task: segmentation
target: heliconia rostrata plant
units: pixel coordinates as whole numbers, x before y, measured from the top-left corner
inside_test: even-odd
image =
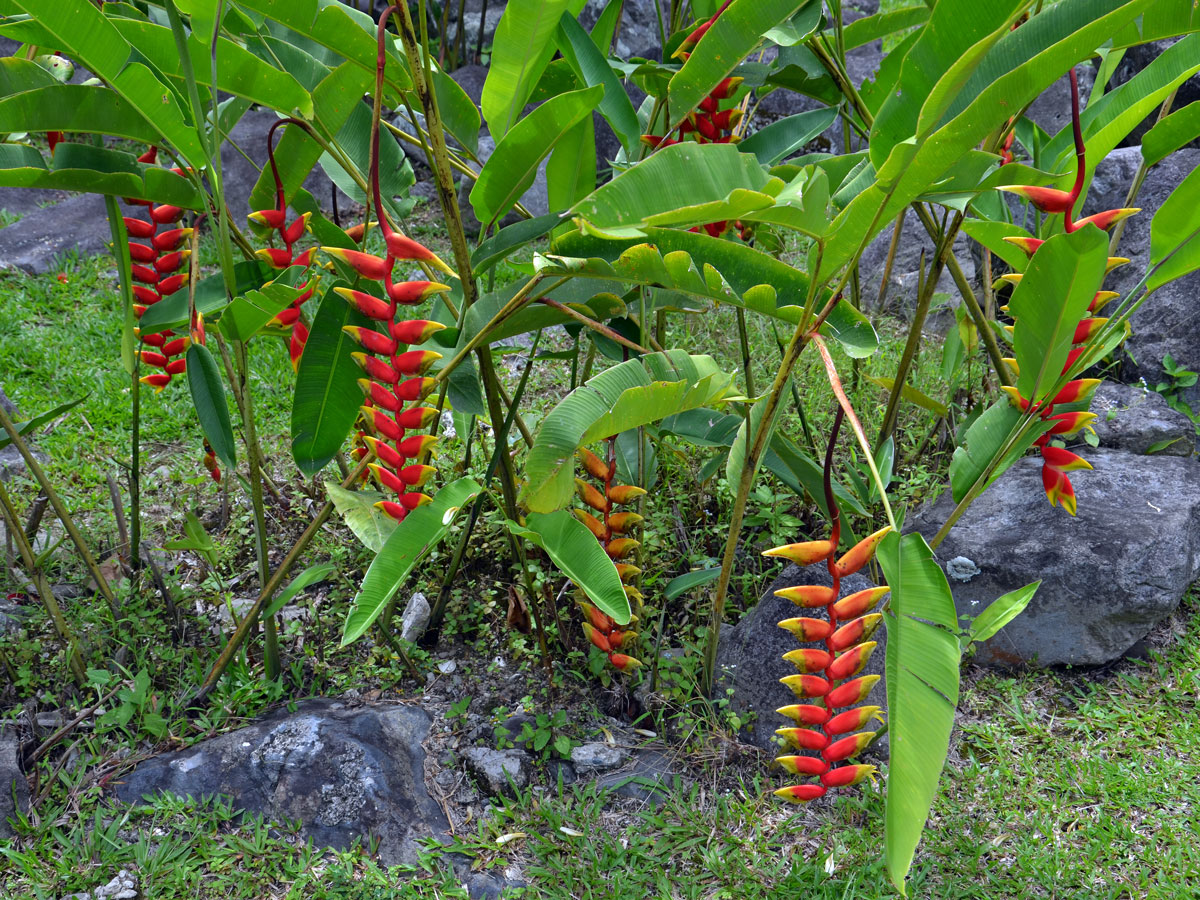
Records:
[[[615,507],[629,504],[646,493],[643,488],[617,484],[616,437],[612,435],[606,442],[607,462],[586,448],[580,448],[577,455],[589,475],[601,484],[600,488],[579,477],[575,479],[577,495],[582,502],[597,514],[579,508],[571,510],[596,538],[614,563],[632,608],[639,610],[643,595],[630,581],[641,572],[637,566],[623,561],[636,550],[640,542],[627,535],[644,521],[640,514],[630,511],[615,512]],[[629,671],[641,665],[640,661],[626,652],[637,638],[637,632],[616,625],[615,621],[592,604],[584,594],[577,601],[584,615],[583,629],[590,642],[605,654],[612,665],[620,671]]]
[[[1051,505],[1057,504],[1072,515],[1076,515],[1077,501],[1068,472],[1093,467],[1084,458],[1050,441],[1056,438],[1067,438],[1077,434],[1097,417],[1086,409],[1101,379],[1085,378],[1071,380],[1054,396],[1040,403],[1035,410],[1041,420],[1055,423],[1035,441],[1043,459],[1042,478],[1044,490]],[[1080,100],[1076,71],[1072,68],[1069,73],[1072,103],[1072,123],[1076,160],[1076,176],[1071,190],[1036,186],[1010,185],[999,188],[1027,199],[1042,213],[1064,215],[1064,232],[1072,233],[1090,224],[1104,230],[1141,210],[1137,208],[1110,209],[1076,220],[1073,216],[1084,186],[1086,171],[1085,147],[1080,118]],[[1119,296],[1116,292],[1100,290],[1095,294],[1087,309],[1087,315],[1076,327],[1071,341],[1073,345],[1060,374],[1065,374],[1077,362],[1089,339],[1107,323],[1109,319],[1094,316],[1105,304]],[[1045,241],[1036,237],[1005,237],[1032,259]],[[1030,399],[1021,396],[1016,387],[1004,386],[1004,390],[1021,413],[1030,411]],[[1122,257],[1108,257],[1106,273],[1130,261]],[[1023,277],[1019,272],[1001,276],[1001,280],[1018,285]],[[1017,373],[1016,359],[1005,359],[1006,363]],[[1011,335],[1015,326],[1005,327]]]
[[[880,680],[880,675],[860,675],[877,644],[869,639],[882,622],[882,614],[871,612],[890,589],[885,586],[869,588],[841,597],[841,581],[869,564],[880,541],[893,529],[887,526],[857,543],[840,557],[837,553],[841,534],[840,514],[832,487],[833,453],[844,412],[838,408],[825,458],[824,477],[825,498],[830,512],[830,531],[828,539],[791,544],[764,551],[766,556],[784,558],[802,567],[825,562],[831,583],[794,586],[774,592],[805,610],[825,610],[825,619],[806,616],[784,619],[777,624],[804,642],[821,645],[793,650],[782,657],[797,668],[798,673],[781,679],[799,700],[817,701],[785,706],[776,711],[796,724],[775,731],[797,753],[780,756],[775,761],[790,773],[818,780],[777,789],[775,795],[791,802],[807,802],[823,796],[829,788],[851,786],[877,773],[875,765],[850,763],[874,741],[877,732],[863,729],[873,718],[882,721],[881,706],[860,704]]]

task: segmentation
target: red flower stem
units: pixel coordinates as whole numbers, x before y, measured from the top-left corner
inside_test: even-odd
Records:
[[[831,642],[838,625],[837,616],[834,607],[841,594],[840,575],[836,565],[840,535],[840,513],[832,487],[832,475],[833,459],[836,442],[845,413],[839,404],[835,417],[826,453],[824,469],[824,487],[831,525],[830,535],[833,551],[827,560],[827,567],[831,580],[832,592],[832,601],[827,607],[827,614],[830,624],[830,632],[824,643],[830,658],[830,665],[823,674],[831,689],[835,684],[830,672],[835,654]],[[822,728],[828,738],[832,738],[827,729],[828,721],[833,717],[833,709],[827,706],[829,716]],[[837,764],[832,762],[830,769],[835,768]]]
[[[394,231],[388,220],[382,203],[380,179],[380,161],[379,144],[383,86],[386,65],[385,40],[387,19],[400,10],[399,5],[393,4],[388,6],[380,16],[377,33],[376,81],[371,130],[370,158],[368,178],[370,184],[380,226],[386,239]]]
[[[1076,157],[1077,170],[1074,185],[1070,192],[1072,200],[1071,206],[1067,209],[1064,218],[1065,231],[1069,233],[1073,231],[1073,217],[1076,203],[1083,189],[1086,168],[1085,149],[1081,125],[1079,89],[1075,67],[1073,65],[1069,71],[1069,78],[1071,89],[1072,115],[1072,125]]]

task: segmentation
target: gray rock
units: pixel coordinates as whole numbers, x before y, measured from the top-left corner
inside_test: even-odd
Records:
[[[470,878],[466,885],[469,897],[473,900],[501,900],[506,897],[515,896],[508,892],[526,887],[526,883],[518,879],[511,879],[501,873],[474,873]]]
[[[661,48],[658,16],[654,0],[625,0],[615,40],[615,54],[626,59],[635,55],[645,57],[652,51],[656,57]],[[589,34],[610,0],[589,0],[579,15],[580,22]],[[669,7],[663,6],[665,16]]]
[[[18,449],[12,443],[0,450],[0,480],[7,480],[25,471],[26,465]],[[0,406],[14,422],[20,418],[19,412],[0,386]],[[0,537],[4,536],[4,526],[0,521]],[[0,230],[0,245],[2,245],[4,230]]]
[[[996,597],[1035,581],[1043,582],[1027,609],[978,650],[976,662],[1001,666],[1099,665],[1118,659],[1174,609],[1200,570],[1200,463],[1179,457],[1143,456],[1119,450],[1100,449],[1083,452],[1095,470],[1070,473],[1079,505],[1076,518],[1048,505],[1042,486],[1040,457],[1026,457],[1010,469],[969,508],[936,551],[941,562],[965,555],[982,571],[966,582],[952,584],[959,617],[977,617]],[[949,492],[911,517],[908,525],[930,538],[955,506]]]
[[[571,761],[577,771],[582,775],[594,772],[613,769],[623,764],[629,756],[629,751],[624,748],[601,742],[590,742],[577,746],[571,750]]]
[[[28,783],[20,767],[20,744],[12,727],[0,728],[0,839],[8,839],[15,835],[9,821],[18,812],[24,813],[29,809],[30,797]]]
[[[62,900],[134,900],[139,896],[137,876],[125,869],[121,869],[107,884],[87,891],[66,895]]]
[[[1134,331],[1123,347],[1126,360],[1121,369],[1123,380],[1131,382],[1142,376],[1151,385],[1167,380],[1162,363],[1165,355],[1170,354],[1180,367],[1200,372],[1200,317],[1196,316],[1195,299],[1200,293],[1200,272],[1195,272],[1155,290],[1130,319]],[[1115,269],[1105,280],[1105,287],[1125,295],[1140,281],[1148,266],[1152,219],[1168,196],[1200,163],[1200,149],[1185,149],[1175,153],[1150,169],[1134,203],[1143,210],[1128,220],[1117,254],[1131,259],[1131,264]],[[1100,164],[1084,207],[1085,214],[1123,206],[1128,188],[1141,161],[1140,148],[1119,148]],[[1183,390],[1182,398],[1193,410],[1200,410],[1200,388],[1199,384]]]
[[[302,835],[320,846],[347,848],[356,838],[366,844],[370,835],[379,839],[379,857],[384,864],[416,863],[420,840],[446,831],[447,823],[441,810],[424,788],[424,754],[422,746],[432,722],[425,711],[406,705],[362,707],[351,711],[335,700],[315,700],[301,703],[295,713],[280,711],[244,729],[208,739],[185,750],[157,757],[139,765],[115,791],[119,799],[131,803],[161,791],[198,798],[213,795],[229,796],[237,809],[261,814],[272,820],[300,820]]]
[[[669,758],[657,750],[641,750],[634,753],[625,767],[618,771],[606,773],[597,779],[595,783],[598,789],[611,792],[615,795],[657,805],[665,799],[677,776],[672,771]]]
[[[1136,454],[1156,453],[1173,456],[1191,456],[1195,449],[1196,426],[1185,416],[1171,408],[1160,394],[1138,385],[1125,385],[1106,383],[1099,387],[1093,397],[1092,411],[1098,414],[1093,426],[1102,447],[1125,450]]]
[[[861,297],[863,308],[874,312],[895,311],[910,320],[917,303],[923,252],[926,272],[933,265],[936,249],[920,221],[911,213],[904,217],[900,239],[889,275],[888,287],[882,306],[877,302],[895,224],[889,224],[865,249],[859,264]],[[975,283],[976,271],[970,248],[970,239],[960,233],[954,244],[953,251],[969,282]],[[950,296],[952,307],[961,301],[958,289],[947,267],[941,273],[935,291]],[[931,311],[927,327],[940,331],[952,321],[951,317],[938,315]]]
[[[1109,83],[1110,91],[1128,82],[1162,54],[1169,47],[1179,39],[1171,38],[1133,46],[1126,50]],[[1200,98],[1200,75],[1193,75],[1178,86],[1171,110],[1178,110]],[[1120,146],[1140,146],[1144,135],[1153,125],[1158,115],[1157,108],[1135,126],[1126,138],[1122,140]],[[1194,141],[1186,146],[1195,147],[1200,146],[1200,141]]]
[[[0,230],[0,268],[20,269],[35,275],[43,275],[57,268],[58,258],[74,250],[81,255],[92,255],[109,251],[110,234],[104,201],[99,195],[86,194],[72,196],[50,207],[30,211],[18,221]]]
[[[60,190],[10,187],[1,187],[0,192],[0,210],[10,216],[19,218],[58,203],[72,196],[69,192]]]
[[[780,747],[774,730],[794,724],[775,712],[778,708],[797,702],[792,692],[779,680],[797,671],[782,655],[800,646],[792,634],[777,625],[780,620],[806,614],[789,600],[775,596],[774,591],[802,584],[831,584],[829,574],[824,566],[799,567],[789,564],[770,586],[752,610],[727,634],[722,634],[717,659],[720,676],[716,689],[716,698],[729,698],[731,711],[744,718],[754,712],[754,719],[739,735],[744,741],[772,752]],[[863,674],[882,674],[886,647],[886,635],[882,627],[872,639],[878,643]],[[873,586],[861,573],[842,579],[842,597]],[[870,699],[871,703],[886,707],[884,691],[878,686]]]
[[[415,642],[423,635],[428,625],[431,614],[431,609],[425,595],[421,592],[416,592],[409,599],[404,609],[401,620],[401,638],[406,641]]]
[[[476,779],[480,786],[489,796],[514,795],[515,791],[527,787],[530,781],[531,767],[530,757],[524,751],[515,749],[501,750],[479,747],[470,747],[463,753],[468,772]]]

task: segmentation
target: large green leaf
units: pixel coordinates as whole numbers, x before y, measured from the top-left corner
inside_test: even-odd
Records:
[[[1143,158],[1147,166],[1155,165],[1167,156],[1200,136],[1200,101],[1195,101],[1173,112],[1158,122],[1143,136],[1142,145]]]
[[[735,219],[753,211],[773,206],[775,196],[784,188],[784,182],[767,174],[754,155],[741,153],[735,145],[683,142],[663,149],[604,185],[572,208],[571,212],[583,228],[597,235],[614,238],[643,237],[648,226],[688,227],[708,222]]]
[[[1084,135],[1088,170],[1092,171],[1133,129],[1160,106],[1164,99],[1184,81],[1200,69],[1200,34],[1193,34],[1181,39],[1158,55],[1129,81],[1107,93],[1095,103],[1090,103],[1081,115],[1081,125]],[[1052,170],[1064,170],[1074,159],[1072,126],[1067,125],[1042,150],[1042,158]],[[1064,177],[1061,187],[1068,187],[1074,172]]]
[[[514,125],[498,143],[492,155],[482,169],[470,194],[470,201],[480,222],[489,224],[509,210],[533,182],[540,162],[584,117],[590,117],[604,90],[598,86],[555,96]]]
[[[1151,246],[1150,261],[1153,268],[1147,280],[1147,289],[1152,290],[1200,268],[1200,167],[1193,170],[1171,194],[1156,213],[1151,224]]]
[[[298,468],[309,478],[323,469],[337,453],[353,425],[363,398],[357,383],[363,372],[350,355],[360,347],[342,328],[348,325],[370,328],[373,324],[330,288],[325,294],[314,319],[299,366],[292,406],[292,453]]]
[[[607,121],[625,149],[628,158],[632,159],[640,140],[641,128],[637,115],[629,98],[605,57],[572,15],[564,13],[559,22],[557,36],[558,47],[579,79],[588,86],[603,85],[604,95],[596,109]]]
[[[1007,237],[1031,237],[1028,231],[1014,224],[1006,222],[975,219],[968,219],[962,225],[963,231],[1000,258],[1015,272],[1024,272],[1029,262],[1029,258],[1022,249],[1003,239]]]
[[[629,623],[631,615],[628,598],[614,564],[595,537],[572,513],[565,509],[546,514],[532,513],[528,516],[524,527],[510,520],[507,525],[515,535],[529,540],[546,551],[555,565],[583,591],[594,605],[620,625]]]
[[[381,492],[372,490],[348,490],[336,482],[330,481],[325,483],[329,498],[355,536],[373,553],[379,553],[398,524],[395,520],[374,505],[388,497]]]
[[[523,110],[555,50],[554,37],[563,14],[578,15],[584,4],[584,0],[509,0],[496,30],[488,74],[483,89],[481,103],[483,114],[494,137],[499,141],[520,121]]]
[[[236,466],[236,451],[225,391],[218,365],[207,347],[194,342],[188,349],[186,356],[188,383],[192,400],[202,432],[218,458],[231,470]]]
[[[1040,422],[1034,425],[1014,447],[1000,459],[1004,447],[1019,425],[1021,414],[1006,397],[996,401],[968,428],[962,445],[955,450],[949,472],[953,499],[959,503],[985,474],[990,472],[986,484],[992,483],[1054,423]]]
[[[556,144],[546,165],[546,177],[549,208],[557,210],[565,210],[592,192],[596,188],[597,173],[595,128],[592,116],[583,116]]]
[[[950,586],[922,536],[916,532],[901,536],[894,532],[884,537],[876,555],[892,593],[884,619],[887,628],[886,673],[890,744],[885,812],[885,860],[892,882],[901,891],[931,807],[948,750],[959,693],[959,663],[958,622]]]
[[[311,96],[292,75],[269,64],[232,41],[220,38],[217,43],[216,54],[217,89],[290,114],[311,117],[313,111]],[[126,18],[113,17],[112,21],[119,33],[165,75],[183,82],[183,68],[170,28]],[[202,41],[194,32],[190,39],[192,59],[208,59],[212,50],[206,40]],[[211,66],[201,65],[196,68],[195,77],[198,84],[211,89]]]
[[[262,14],[284,25],[304,38],[330,50],[367,72],[374,80],[377,58],[376,26],[370,16],[340,3],[330,3],[325,0],[238,0],[241,6]],[[393,90],[410,90],[412,83],[403,56],[399,51],[394,38],[384,44],[387,51],[385,63],[385,86]]]
[[[58,145],[48,168],[41,154],[33,147],[22,144],[0,144],[0,186],[41,188],[96,193],[166,203],[190,209],[201,209],[205,201],[191,182],[165,168],[138,163],[132,154],[88,144],[64,143]]]
[[[544,419],[525,464],[526,483],[521,497],[534,512],[550,512],[565,506],[574,493],[573,476],[576,450],[596,440],[650,423],[682,411],[719,402],[733,394],[732,376],[721,372],[710,356],[690,356],[679,349],[626,361],[597,375],[564,397]]]
[[[1200,6],[1193,0],[1156,0],[1137,21],[1122,29],[1113,38],[1114,47],[1125,47],[1200,30]]]
[[[832,125],[839,115],[836,107],[812,110],[786,117],[763,128],[748,137],[737,146],[739,151],[752,154],[764,165],[772,165],[801,148]]]
[[[477,276],[515,251],[546,234],[563,221],[562,216],[556,212],[547,215],[520,221],[499,230],[477,247],[472,254],[472,268]]]
[[[737,489],[744,475],[750,447],[754,435],[762,426],[770,396],[764,396],[753,404],[748,415],[740,424],[726,462],[726,476],[729,484]],[[777,404],[770,421],[766,423],[767,433],[766,441],[769,442],[774,432],[782,404]],[[761,452],[754,470],[750,475],[751,484],[757,474],[757,466],[762,464]]]
[[[701,39],[679,71],[670,79],[669,98],[673,129],[758,45],[769,30],[789,19],[798,9],[815,0],[733,0]]]
[[[845,27],[843,37],[845,49],[849,50],[901,31],[921,25],[930,18],[930,7],[923,5],[915,5],[879,13],[856,20]]]
[[[564,256],[535,256],[535,265],[544,273],[652,286],[727,303],[794,324],[799,322],[810,285],[805,273],[745,244],[676,229],[646,228],[648,244],[632,239],[617,241],[572,234],[555,241],[554,249]]]
[[[551,327],[571,323],[574,318],[550,306],[534,303],[525,306],[495,326],[487,336],[489,343]],[[567,283],[573,290],[557,290],[546,295],[595,320],[602,321],[626,315],[628,311],[625,303],[614,294],[579,290],[587,284],[580,282],[575,284]],[[514,295],[519,286],[514,285],[496,292],[485,294],[467,310],[457,342],[457,347],[462,347],[486,325]],[[572,298],[572,295],[591,294],[584,303]]]
[[[57,131],[112,135],[147,144],[158,142],[160,132],[129,102],[112,90],[98,85],[54,84],[10,95],[0,99],[0,119],[6,131],[44,132]]]
[[[460,509],[472,501],[483,489],[476,483],[465,476],[436,491],[433,501],[410,512],[391,534],[368,569],[359,592],[354,598],[344,625],[341,646],[346,646],[361,637],[384,610],[418,562],[442,541]]]
[[[1071,233],[1051,237],[1037,250],[1009,302],[1010,315],[1015,319],[1014,346],[1019,373],[1017,387],[1023,398],[1039,402],[1053,390],[1066,362],[1076,328],[1101,285],[1105,273],[1108,244],[1107,236],[1092,225]]]
[[[295,301],[302,292],[297,288],[277,280],[269,283],[260,290],[253,290],[238,296],[222,311],[218,325],[221,335],[230,340],[247,341],[262,331],[276,315]]]
[[[1061,0],[1013,31],[1003,26],[1003,36],[987,51],[987,58],[974,75],[987,71],[989,79],[978,85],[969,84],[961,90],[935,131],[920,134],[914,143],[897,143],[878,172],[876,183],[856,197],[836,218],[830,229],[820,268],[821,281],[830,278],[858,254],[863,246],[915,198],[919,196],[1016,110],[1031,102],[1065,70],[1094,51],[1112,32],[1144,11],[1152,0]]]
[[[139,327],[149,333],[188,326],[189,317],[189,303],[188,290],[177,292],[148,308],[139,321]],[[202,279],[197,283],[194,296],[195,308],[207,317],[217,315],[227,307],[229,300],[222,274],[218,272]],[[259,288],[278,275],[257,258],[234,263],[235,293],[242,294]]]
[[[983,59],[988,39],[995,40],[1023,5],[1019,0],[942,0],[934,6],[928,25],[920,32],[921,36],[905,56],[898,84],[878,112],[871,132],[870,143],[871,161],[880,170],[896,145],[918,133],[919,123],[926,118],[923,108],[934,94],[940,80],[956,67],[973,62],[977,66]],[[929,122],[925,127],[931,130],[933,123]]]

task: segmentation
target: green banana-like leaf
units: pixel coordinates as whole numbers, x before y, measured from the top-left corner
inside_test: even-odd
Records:
[[[490,224],[509,210],[534,181],[540,161],[556,147],[584,117],[589,117],[603,94],[603,87],[598,86],[565,93],[552,98],[524,117],[505,133],[479,174],[470,194],[470,200],[480,223]]]
[[[353,425],[364,397],[357,383],[363,372],[350,355],[361,348],[342,328],[348,325],[370,328],[373,324],[330,288],[325,294],[314,318],[298,370],[292,406],[292,454],[298,467],[307,477],[312,477],[330,462],[342,446]]]
[[[1160,107],[1165,98],[1184,81],[1200,70],[1200,34],[1192,34],[1170,46],[1130,80],[1104,95],[1081,114],[1081,124],[1085,141],[1087,169],[1090,173],[1139,123]],[[1051,169],[1060,170],[1070,167],[1073,171],[1061,180],[1059,187],[1068,188],[1074,176],[1073,167],[1074,152],[1072,126],[1068,125],[1057,134],[1042,151],[1042,160],[1051,161]]]
[[[247,341],[262,331],[269,321],[292,303],[302,293],[299,289],[279,281],[272,281],[259,290],[253,290],[238,296],[222,311],[217,327],[223,336],[230,340]]]
[[[710,405],[734,396],[733,376],[721,372],[710,356],[691,356],[678,349],[626,361],[595,376],[561,400],[544,419],[525,463],[526,483],[521,496],[530,509],[536,512],[551,512],[566,505],[574,493],[573,476],[576,450],[596,440],[658,420],[688,409]]]
[[[689,113],[763,41],[763,36],[773,28],[787,21],[801,8],[815,0],[733,0],[694,48],[684,65],[671,79],[669,85],[669,99],[673,131]]]
[[[597,174],[595,128],[592,116],[585,115],[557,142],[546,165],[547,193],[549,208],[559,210],[566,209],[592,192],[596,188]]]
[[[166,203],[190,209],[203,209],[204,200],[190,181],[162,167],[144,165],[137,162],[134,156],[117,150],[76,143],[59,143],[48,167],[40,152],[27,144],[0,144],[0,186],[42,188],[95,193]]]
[[[1074,332],[1101,284],[1105,273],[1108,245],[1107,235],[1091,225],[1072,233],[1051,237],[1038,249],[1009,300],[1010,315],[1015,319],[1014,347],[1019,373],[1017,387],[1022,397],[1038,403],[1053,391],[1071,350]]]
[[[1005,237],[1031,237],[1028,231],[1016,225],[1007,222],[976,219],[966,219],[962,226],[963,231],[1000,258],[1015,272],[1024,272],[1028,265],[1029,258],[1023,250],[1004,240]]]
[[[411,511],[389,536],[365,575],[360,590],[353,600],[344,625],[341,646],[346,646],[361,637],[384,610],[418,562],[442,541],[458,513],[482,491],[482,487],[465,476],[439,489],[432,502]]]
[[[1019,426],[1022,416],[1006,397],[993,403],[967,430],[962,445],[956,449],[951,461],[949,473],[953,499],[958,503],[985,477],[984,487],[992,483],[1042,435],[1052,427],[1054,422],[1037,421],[1006,454],[1003,449]]]
[[[876,557],[892,592],[885,616],[887,639],[885,672],[888,706],[890,748],[885,809],[885,861],[892,881],[901,892],[930,810],[948,751],[958,698],[960,653],[957,616],[949,583],[921,534],[914,533],[901,536],[893,531],[881,541]]]
[[[915,5],[876,14],[859,19],[845,26],[843,39],[846,51],[864,45],[876,40],[924,24],[930,18],[930,7],[923,5]]]
[[[274,598],[269,606],[259,614],[262,619],[268,619],[279,613],[284,607],[302,591],[311,584],[324,580],[336,571],[336,566],[329,564],[309,566],[298,575]]]
[[[133,105],[113,90],[97,85],[52,84],[47,86],[9,95],[0,100],[0,119],[7,130],[27,132],[58,131],[110,135],[148,144],[156,143],[161,133]]]
[[[189,321],[188,290],[181,290],[149,307],[139,321],[139,327],[148,334],[187,326]],[[196,309],[206,317],[218,315],[229,304],[223,274],[217,273],[200,280],[196,286],[194,300]],[[241,294],[258,289],[278,275],[258,259],[235,262],[235,292]]]
[[[582,228],[598,236],[615,238],[644,237],[649,226],[687,227],[714,221],[731,220],[774,205],[774,198],[784,187],[784,181],[767,174],[755,157],[730,144],[684,142],[663,149],[615,178],[575,205],[570,211]]]
[[[1200,167],[1192,171],[1171,194],[1156,213],[1151,224],[1151,246],[1150,261],[1153,268],[1147,280],[1147,290],[1154,290],[1170,281],[1200,269]]]
[[[557,45],[580,81],[589,86],[604,85],[604,95],[596,110],[606,119],[623,146],[629,159],[633,159],[640,140],[641,128],[637,115],[629,98],[605,57],[572,15],[564,13],[559,22],[557,34]]]
[[[1113,38],[1113,48],[1121,48],[1188,33],[1200,30],[1200,7],[1192,0],[1158,0],[1138,19],[1119,31]]]
[[[388,498],[383,492],[372,490],[348,490],[336,482],[328,480],[325,484],[329,498],[348,526],[362,544],[377,555],[399,523],[378,508],[374,504]]]
[[[203,433],[218,458],[231,470],[236,467],[236,451],[224,386],[217,363],[206,346],[193,342],[186,353],[188,383],[192,400]]]
[[[770,396],[763,397],[753,404],[748,417],[741,422],[731,447],[726,462],[726,477],[731,486],[739,486],[745,473],[750,446],[753,436],[762,426]],[[782,404],[776,404],[771,420],[766,424],[768,445],[773,436]],[[763,462],[761,453],[754,470],[749,476],[752,484],[757,474],[757,466]],[[781,390],[783,394],[787,389],[786,384]]]
[[[494,137],[499,141],[520,121],[522,112],[555,51],[554,38],[563,13],[576,17],[584,5],[584,0],[512,0],[506,6],[496,30],[488,74],[483,87],[481,102],[482,112]]]
[[[328,3],[323,0],[238,0],[241,6],[265,16],[287,27],[301,36],[331,51],[362,69],[374,80],[377,58],[376,26],[370,16],[339,3]],[[397,47],[397,39],[386,40],[385,87],[395,91],[406,91],[412,89],[412,82],[402,53]]]
[[[479,109],[458,83],[448,74],[434,63],[433,76],[434,90],[438,105],[438,110],[446,129],[470,154],[477,152],[481,118]]]
[[[786,117],[763,128],[743,140],[737,147],[740,152],[753,154],[761,164],[770,166],[798,150],[830,127],[837,118],[838,110],[832,106],[824,109],[811,110]]]
[[[478,276],[501,260],[522,247],[546,234],[563,221],[562,216],[556,212],[547,215],[520,221],[499,230],[477,247],[472,254],[472,265],[474,274]]]
[[[964,650],[972,644],[985,641],[992,637],[1024,610],[1032,599],[1041,583],[1040,580],[1005,594],[993,601],[976,617],[971,622],[969,628],[960,638],[960,645]]]
[[[1143,137],[1142,144],[1143,157],[1147,166],[1155,165],[1167,156],[1200,136],[1200,101],[1195,101],[1171,113],[1153,126]]]
[[[933,132],[912,135],[914,143],[897,143],[878,172],[877,183],[856,197],[832,222],[819,271],[820,280],[827,280],[849,262],[889,222],[1004,121],[1006,110],[1019,109],[1033,100],[1070,66],[1087,57],[1115,31],[1143,12],[1153,0],[1060,0],[1015,30],[1002,26],[1003,35],[985,50],[987,56],[971,78],[987,77],[978,84],[970,80],[958,93]]]
[[[313,110],[311,96],[292,75],[271,65],[230,40],[218,38],[216,53],[217,88],[221,91],[291,114],[311,117]],[[122,36],[166,76],[182,82],[184,76],[178,51],[171,30],[166,27],[123,17],[113,17],[111,21]],[[190,48],[193,59],[208,59],[212,49],[207,42],[211,32],[203,42],[193,31]],[[211,66],[196,67],[195,76],[197,84],[211,90]]]
[[[526,539],[545,550],[557,567],[583,591],[594,605],[620,625],[628,624],[631,616],[629,602],[614,564],[595,537],[572,513],[565,509],[545,514],[531,512],[523,526],[509,520],[507,524],[512,534]]]

